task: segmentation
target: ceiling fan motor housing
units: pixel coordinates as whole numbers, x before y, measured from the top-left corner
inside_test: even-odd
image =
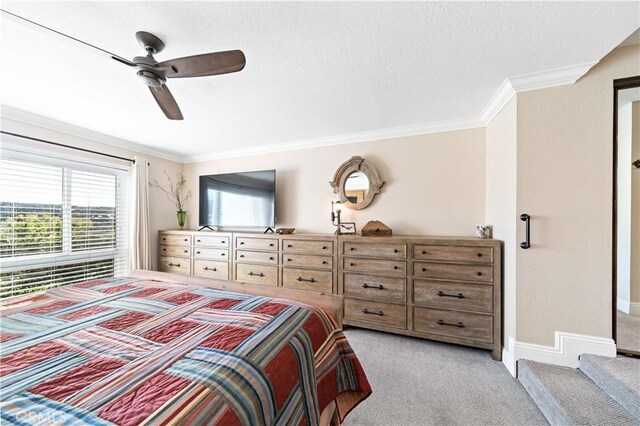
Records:
[[[166,81],[164,78],[146,70],[139,70],[137,73],[138,77],[142,80],[144,84],[150,87],[159,87],[163,85]]]

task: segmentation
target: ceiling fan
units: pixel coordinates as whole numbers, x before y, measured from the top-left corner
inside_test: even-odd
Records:
[[[166,47],[160,38],[148,32],[140,31],[136,32],[136,38],[139,43],[147,52],[146,56],[137,56],[130,60],[78,39],[47,27],[0,8],[2,15],[15,21],[60,37],[79,43],[111,58],[116,61],[136,69],[137,75],[149,89],[163,112],[170,120],[182,120],[183,116],[178,105],[165,83],[168,78],[202,77],[237,72],[242,70],[247,62],[242,50],[234,50],[208,53],[156,62],[154,55],[160,52]]]

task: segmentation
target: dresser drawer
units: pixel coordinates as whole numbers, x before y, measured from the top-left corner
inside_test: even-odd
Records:
[[[194,259],[193,264],[193,275],[224,280],[229,280],[229,264],[226,262]]]
[[[164,256],[185,257],[191,257],[191,247],[187,246],[174,246],[160,245],[160,255]]]
[[[217,247],[228,248],[230,244],[230,236],[221,236],[209,235],[203,236],[199,235],[195,235],[194,238],[194,243],[193,241],[194,246],[198,246]]]
[[[466,310],[473,311],[491,313],[493,309],[493,289],[491,285],[479,284],[468,284],[455,282],[439,281],[432,281],[415,279],[413,288],[414,294],[414,304],[425,305],[438,308]]]
[[[160,243],[170,245],[191,246],[191,235],[167,234],[162,233],[159,237]]]
[[[407,250],[407,245],[399,243],[375,243],[353,242],[344,242],[344,255],[353,256],[380,257],[406,258]]]
[[[164,256],[160,256],[159,261],[159,271],[164,272],[169,272],[181,274],[190,274],[190,259],[173,257]]]
[[[282,283],[283,287],[295,288],[299,289],[316,291],[319,292],[332,293],[333,287],[333,273],[330,271],[323,271],[299,269],[287,268],[282,268]]]
[[[419,260],[446,261],[455,261],[477,263],[487,263],[489,264],[493,262],[493,247],[455,246],[420,245],[419,245],[414,245],[413,252],[414,259]]]
[[[441,310],[418,307],[414,307],[414,330],[417,331],[440,335],[467,339],[490,343],[492,342],[493,320],[493,316],[462,312]]]
[[[282,244],[282,251],[285,253],[294,253],[317,254],[333,254],[333,241],[319,241],[299,240],[283,239]]]
[[[343,258],[343,267],[344,271],[374,272],[378,272],[386,274],[393,274],[406,275],[406,262],[404,261],[370,259],[354,258]]]
[[[283,260],[282,262],[283,266],[306,267],[312,268],[329,269],[333,268],[333,256],[318,256],[310,255],[288,254],[283,254]]]
[[[277,286],[278,272],[278,266],[273,266],[242,264],[235,264],[236,272],[236,281],[259,284],[271,285],[272,286]]]
[[[406,278],[395,278],[370,275],[348,274],[344,274],[344,294],[347,296],[368,298],[369,299],[381,299],[390,301],[403,302],[405,301]]]
[[[267,250],[271,250],[278,251],[278,240],[276,239],[246,238],[248,237],[236,237],[236,249],[248,249]]]
[[[197,258],[204,259],[223,260],[228,261],[230,258],[228,249],[207,248],[195,247],[193,249],[194,257]]]
[[[236,261],[241,262],[248,262],[268,264],[277,264],[277,253],[267,252],[257,252],[241,250],[237,250],[236,253]]]
[[[406,306],[389,304],[378,302],[366,301],[348,298],[344,298],[344,320],[353,320],[392,327],[406,329]]]
[[[493,270],[492,266],[476,265],[465,265],[438,263],[414,262],[414,276],[435,278],[464,280],[482,282],[493,282]]]

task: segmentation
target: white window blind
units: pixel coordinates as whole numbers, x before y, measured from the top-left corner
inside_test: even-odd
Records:
[[[0,163],[0,298],[15,296],[71,283],[126,274],[128,261],[128,174],[125,170],[97,165],[93,167],[85,161],[75,164],[67,159],[63,160],[33,154],[12,156],[4,151]]]

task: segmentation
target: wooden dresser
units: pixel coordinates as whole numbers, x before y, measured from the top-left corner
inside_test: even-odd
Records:
[[[159,231],[159,267],[161,271],[189,274],[221,279],[344,295],[344,324],[488,349],[496,360],[501,359],[501,241],[489,239],[414,236],[410,237],[381,237],[337,236],[320,234],[297,234],[287,235],[182,231]]]

